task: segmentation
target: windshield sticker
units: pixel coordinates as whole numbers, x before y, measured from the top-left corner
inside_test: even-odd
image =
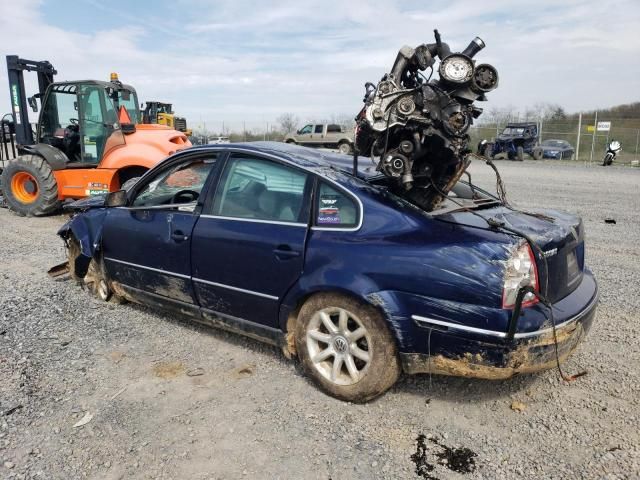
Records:
[[[338,195],[321,195],[320,199],[319,212],[317,220],[317,224],[341,224],[339,207],[337,205],[338,199]]]

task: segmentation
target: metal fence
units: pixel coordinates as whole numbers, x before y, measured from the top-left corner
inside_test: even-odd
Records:
[[[640,119],[620,118],[599,118],[594,115],[578,115],[577,117],[560,120],[525,120],[519,119],[518,122],[532,122],[538,124],[539,136],[539,142],[553,139],[566,140],[573,146],[576,152],[574,159],[583,162],[601,162],[611,140],[618,140],[622,145],[622,151],[616,156],[616,163],[627,164],[640,160]],[[472,145],[476,145],[482,139],[492,140],[501,133],[508,122],[482,123],[471,128]],[[609,130],[598,129],[598,124],[602,122],[609,122]]]

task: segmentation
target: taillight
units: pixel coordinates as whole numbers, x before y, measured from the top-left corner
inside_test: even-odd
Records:
[[[507,262],[504,280],[502,300],[502,308],[514,308],[518,293],[522,287],[528,286],[532,286],[535,291],[539,292],[539,287],[537,269],[534,255],[528,243],[523,243],[513,251],[512,255]],[[522,307],[530,306],[538,302],[537,296],[530,292],[523,297]]]

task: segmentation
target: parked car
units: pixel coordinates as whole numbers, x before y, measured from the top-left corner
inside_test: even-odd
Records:
[[[535,158],[534,153],[534,148],[538,141],[538,128],[536,123],[509,123],[493,142],[487,142],[479,144],[479,154],[491,158],[503,153],[506,153],[508,159],[522,161],[525,153]]]
[[[539,159],[543,158],[560,159],[573,159],[575,152],[574,147],[568,142],[564,140],[553,139],[549,139],[544,141],[534,149],[534,158]]]
[[[208,144],[226,144],[230,143],[230,141],[229,137],[225,136],[218,136],[216,137],[209,137],[208,142]]]
[[[335,124],[308,124],[293,134],[286,135],[284,141],[287,143],[313,147],[337,148],[342,154],[348,154],[352,152],[354,141],[354,136],[352,131],[348,131],[345,127]]]
[[[77,212],[58,232],[67,243],[72,274],[94,286],[94,291],[105,301],[112,295],[244,334],[282,347],[288,355],[297,355],[306,373],[326,392],[344,400],[362,402],[381,394],[393,385],[402,371],[410,374],[423,372],[494,379],[555,367],[556,352],[549,312],[526,287],[542,292],[553,305],[559,359],[563,362],[585,336],[594,318],[598,295],[595,278],[584,263],[584,227],[578,216],[551,210],[540,211],[554,221],[509,209],[487,192],[459,182],[438,210],[425,212],[390,193],[389,179],[368,166],[353,176],[349,157],[273,142],[252,143],[196,147],[177,153],[144,175],[131,189],[75,202],[70,207]],[[500,229],[500,223],[522,234]]]

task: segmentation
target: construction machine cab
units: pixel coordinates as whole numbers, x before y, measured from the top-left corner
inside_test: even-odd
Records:
[[[81,81],[77,82],[52,83],[44,94],[36,142],[50,145],[65,153],[69,161],[69,167],[79,167],[88,168],[98,165],[105,154],[110,150],[125,143],[118,114],[121,109],[126,109],[128,120],[133,123],[138,116],[136,92],[134,88],[113,82]]]
[[[174,113],[172,109],[172,104],[155,101],[147,101],[143,114],[143,123],[148,124],[155,124],[164,125],[173,128],[174,126]]]

